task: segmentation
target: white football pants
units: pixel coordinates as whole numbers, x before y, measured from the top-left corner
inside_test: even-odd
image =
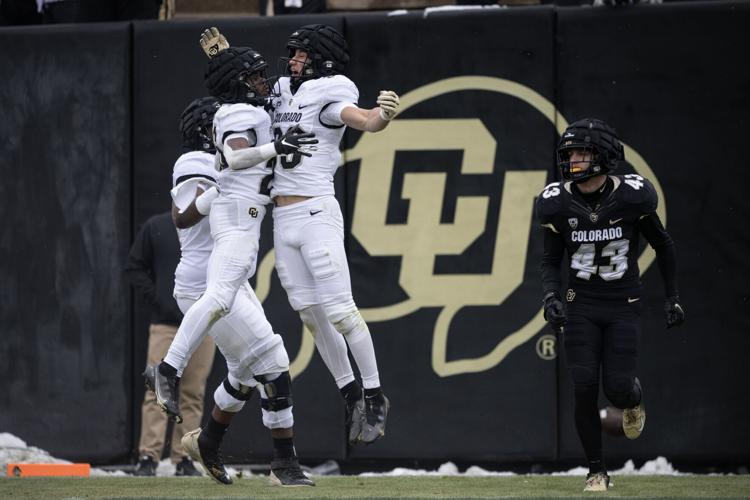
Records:
[[[187,311],[164,360],[170,365],[176,368],[179,376],[188,360],[213,324],[232,309],[238,291],[255,272],[259,242],[261,222],[265,214],[265,207],[246,200],[227,198],[220,195],[212,204],[210,219],[211,234],[214,240],[214,246],[208,261],[206,291]]]
[[[328,195],[273,209],[274,229],[274,244],[277,272],[292,307],[299,312],[302,319],[314,335],[317,349],[340,389],[354,379],[346,348],[348,344],[362,377],[362,383],[365,388],[380,387],[376,358],[370,333],[353,300],[348,265],[344,247],[343,217],[338,203],[334,196]],[[347,341],[341,341],[341,334]]]

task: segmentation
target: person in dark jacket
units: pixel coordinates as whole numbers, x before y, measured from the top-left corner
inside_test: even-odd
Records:
[[[125,272],[130,282],[135,289],[151,307],[147,361],[147,365],[160,362],[172,341],[183,317],[173,296],[175,268],[180,259],[180,245],[170,211],[150,217],[139,231],[131,248]],[[185,432],[200,426],[206,380],[211,370],[214,357],[215,347],[209,336],[205,338],[193,355],[180,380],[180,398],[182,402],[183,423],[175,424],[172,435],[170,457],[176,468],[175,475],[182,476],[200,475],[189,458],[181,443],[181,437]],[[139,459],[134,475],[154,476],[165,442],[168,418],[158,406],[153,392],[146,391],[142,407],[142,420],[139,447]]]

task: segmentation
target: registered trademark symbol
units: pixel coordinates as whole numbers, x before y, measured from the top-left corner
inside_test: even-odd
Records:
[[[537,355],[541,358],[545,360],[554,360],[557,356],[557,340],[555,336],[551,334],[547,334],[540,336],[536,343],[536,349]]]

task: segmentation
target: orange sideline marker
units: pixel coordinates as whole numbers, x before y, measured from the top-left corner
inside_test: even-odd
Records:
[[[90,464],[86,463],[61,464],[31,463],[11,463],[7,465],[7,475],[18,477],[45,476],[73,476],[88,477],[90,474]]]

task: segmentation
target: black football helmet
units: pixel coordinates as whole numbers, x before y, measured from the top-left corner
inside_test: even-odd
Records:
[[[563,179],[579,182],[598,175],[605,174],[614,170],[617,166],[618,162],[624,160],[624,150],[614,129],[600,119],[586,118],[570,124],[562,134],[557,147],[557,156],[558,164]],[[591,151],[592,157],[589,168],[584,170],[574,164],[571,165],[570,157],[573,150]]]
[[[296,30],[290,35],[286,46],[289,51],[289,57],[281,59],[286,65],[286,71],[289,72],[288,60],[294,57],[295,50],[299,49],[308,53],[308,59],[301,75],[297,77],[292,77],[292,87],[296,90],[302,82],[311,79],[343,73],[350,59],[347,42],[341,33],[329,26],[321,24],[305,25]]]
[[[219,100],[214,97],[203,97],[194,100],[189,104],[181,114],[179,127],[183,146],[194,151],[204,151],[210,153],[215,153],[215,148],[212,139],[212,129],[213,119],[216,112],[220,105]]]
[[[249,47],[230,47],[221,51],[209,61],[204,79],[204,83],[210,94],[226,103],[247,103],[255,105],[264,105],[270,92],[270,84],[266,72],[267,64],[260,53]]]

